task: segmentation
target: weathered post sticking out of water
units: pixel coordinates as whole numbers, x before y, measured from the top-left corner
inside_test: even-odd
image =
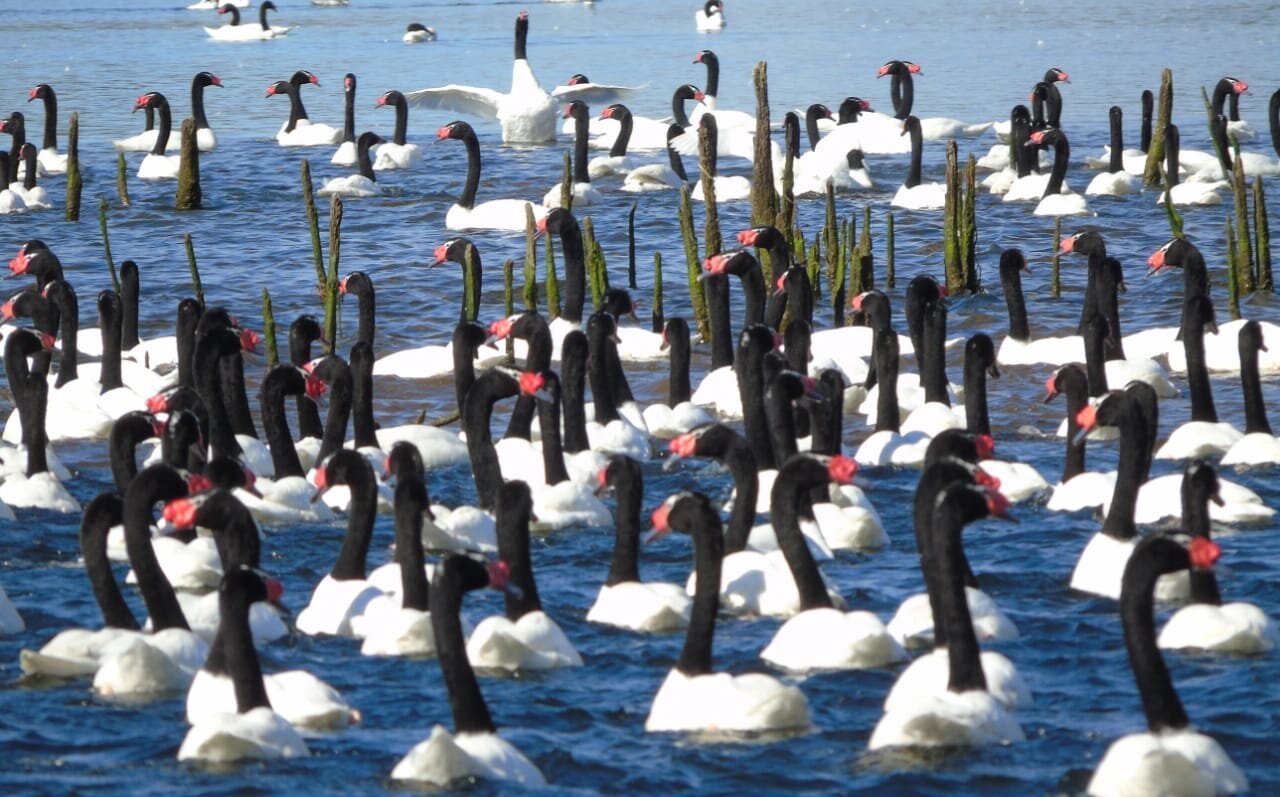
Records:
[[[506,259],[503,266],[504,300],[504,318],[510,318],[514,313],[514,263],[513,259]],[[513,336],[506,336],[506,361],[510,364],[514,359],[514,341]]]
[[[123,152],[117,154],[117,190],[120,203],[122,207],[128,207],[131,205],[127,183],[127,164]]]
[[[1164,206],[1170,229],[1172,238],[1184,238],[1182,217],[1171,198],[1171,190],[1167,185],[1164,191]]]
[[[343,217],[343,204],[341,198],[335,194],[331,198],[329,233],[329,262],[324,284],[324,326],[326,338],[330,345],[330,355],[334,350],[338,334],[339,276],[341,249],[341,228]]]
[[[464,291],[463,316],[466,321],[478,321],[481,287],[477,282],[474,264],[474,259],[478,252],[473,245],[463,247],[463,285]]]
[[[722,236],[719,224],[713,173],[711,162],[715,157],[706,128],[700,125],[698,132],[699,155],[701,186],[704,194],[704,251],[709,255],[721,252],[723,248]]]
[[[822,284],[820,279],[821,259],[821,250],[818,236],[815,237],[807,252],[806,265],[811,287],[813,290],[815,300],[822,297]]]
[[[566,210],[572,210],[573,198],[573,183],[570,154],[566,151],[563,155],[562,175],[560,197],[560,206]]]
[[[652,323],[651,328],[654,333],[662,333],[665,325],[665,317],[663,299],[662,252],[654,252],[652,312]]]
[[[1239,298],[1241,292],[1240,273],[1235,243],[1235,229],[1229,216],[1225,223],[1225,237],[1228,266],[1228,291],[1229,311],[1231,319],[1235,320],[1240,318]]]
[[[1051,254],[1050,294],[1052,298],[1057,299],[1061,297],[1061,287],[1060,270],[1062,221],[1062,216],[1054,216],[1054,222],[1053,237],[1051,247]]]
[[[183,237],[184,245],[186,251],[193,292],[196,299],[202,308],[206,306],[204,294],[196,257],[194,249],[193,239],[190,233],[186,233]]]
[[[1268,221],[1265,196],[1261,177],[1256,177],[1253,184],[1255,252],[1257,265],[1257,290],[1274,291]]]
[[[324,262],[314,190],[312,182],[309,161],[304,158],[301,162],[300,167],[304,206],[305,213],[312,245],[313,258],[316,275],[316,283],[322,292],[325,281]]]
[[[861,234],[855,252],[855,268],[852,274],[852,282],[849,293],[854,296],[873,289],[875,285],[874,276],[874,256],[870,229],[871,219],[871,209],[869,204],[864,206]]]
[[[73,112],[70,116],[67,151],[65,221],[79,221],[80,217],[82,186],[82,178],[79,167],[78,146],[78,113]]]
[[[836,216],[834,189],[832,183],[828,182],[826,186],[824,225],[820,234],[826,251],[827,275],[829,286],[829,294],[835,296],[837,285],[836,277],[840,226]]]
[[[782,190],[779,200],[780,204],[779,215],[780,222],[778,228],[787,238],[789,244],[795,252],[795,219],[796,215],[794,191],[794,168],[793,145],[798,145],[799,127],[789,125],[785,128],[784,161],[781,178]]]
[[[701,263],[698,250],[689,190],[685,185],[680,190],[680,199],[678,209],[678,216],[686,262],[686,270],[690,299],[699,337],[705,341],[710,340],[709,317],[703,282],[699,279],[701,272]]]
[[[1255,270],[1250,231],[1250,217],[1248,205],[1248,196],[1243,169],[1239,164],[1239,149],[1238,142],[1233,142],[1235,168],[1231,171],[1230,180],[1234,201],[1235,228],[1237,233],[1235,246],[1240,290],[1241,294],[1251,294],[1255,289],[1257,281]]]
[[[833,310],[833,326],[840,327],[845,326],[845,305],[847,298],[847,291],[846,286],[852,253],[850,249],[854,232],[854,223],[852,215],[849,220],[837,227],[835,258],[835,278],[832,285],[831,298]],[[832,256],[829,251],[828,260]]]
[[[108,204],[105,197],[100,197],[98,211],[99,224],[102,237],[105,259],[112,280],[113,288],[116,292],[120,293],[120,283],[111,250],[107,217]]]
[[[1154,186],[1160,183],[1160,168],[1164,155],[1164,132],[1172,117],[1173,91],[1172,71],[1168,67],[1162,70],[1157,112],[1157,119],[1152,131],[1152,138],[1148,149],[1143,178],[1144,186]]]
[[[965,174],[965,183],[961,218],[958,220],[959,236],[959,246],[965,277],[965,287],[971,293],[975,293],[981,289],[977,260],[976,248],[977,222],[976,159],[971,153],[968,158]]]
[[[188,118],[183,121],[181,131],[181,149],[175,206],[179,210],[197,210],[202,208],[202,191],[200,182],[199,153],[197,144],[195,123],[193,119]]]
[[[526,312],[537,312],[537,286],[536,282],[537,252],[536,241],[537,229],[531,204],[526,203],[525,207],[526,217],[526,225],[525,256],[523,268],[523,282],[522,297]],[[508,316],[512,313],[508,310]]]
[[[784,223],[780,223],[777,196],[774,191],[773,184],[772,144],[770,132],[770,110],[768,94],[767,62],[759,61],[753,71],[753,80],[756,102],[756,127],[754,144],[753,180],[751,193],[753,226],[776,226],[785,233],[791,228]],[[765,268],[765,276],[768,281],[772,272],[772,263]],[[708,251],[721,251],[717,249]]]
[[[587,216],[583,220],[582,226],[587,270],[592,296],[592,306],[598,308],[602,303],[604,295],[608,288],[607,268],[602,249],[594,234],[594,226],[591,218]]]
[[[268,289],[264,287],[262,291],[263,335],[266,344],[267,366],[268,371],[279,365],[279,357],[275,322],[272,303]]]
[[[893,212],[889,211],[887,215],[886,224],[885,283],[886,288],[891,290],[896,287],[895,240],[895,218]]]
[[[628,214],[628,290],[634,290],[638,289],[637,280],[636,248],[635,229],[635,216],[638,206],[638,202],[633,202]]]
[[[949,140],[946,147],[945,202],[943,216],[943,254],[946,285],[950,292],[958,293],[966,286],[961,255],[960,231],[963,199],[960,193],[957,146],[955,140]]]

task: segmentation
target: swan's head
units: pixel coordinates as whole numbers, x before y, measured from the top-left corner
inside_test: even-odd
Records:
[[[1243,94],[1250,93],[1248,84],[1243,81],[1233,77],[1228,76],[1223,78],[1230,86],[1233,93],[1238,94]]]
[[[133,112],[147,108],[156,108],[161,106],[165,101],[163,95],[158,92],[149,92],[136,98],[132,111]]]
[[[831,481],[839,485],[847,485],[851,483],[858,470],[857,462],[843,455],[837,455],[829,459],[827,463],[828,474]]]
[[[438,141],[448,139],[464,139],[469,136],[474,137],[474,132],[466,121],[456,120],[437,129],[436,136]]]
[[[708,49],[704,49],[695,55],[692,63],[717,64],[718,62],[718,58],[714,52]],[[712,12],[708,11],[708,15]]]
[[[1007,497],[997,489],[987,486],[981,488],[986,500],[988,513],[991,517],[1016,523],[1018,522],[1017,518],[1010,514],[1011,503]]]
[[[53,96],[53,89],[47,84],[43,83],[37,85],[29,90],[28,102],[38,99],[44,99]]]
[[[1053,67],[1046,71],[1044,78],[1044,82],[1055,82],[1070,83],[1069,75],[1066,71],[1056,67]]]
[[[352,73],[346,73],[344,77],[344,92],[354,92],[357,87],[357,81],[356,76]]]
[[[545,401],[554,401],[553,397],[546,389],[548,382],[547,376],[542,373],[534,371],[521,372],[518,378],[519,389],[522,395],[530,396]]]
[[[608,119],[612,118],[621,119],[625,116],[629,115],[629,109],[623,104],[616,103],[605,108],[601,113],[600,119]]]
[[[277,81],[266,88],[266,96],[269,97],[277,95],[287,95],[289,92],[291,87],[289,83],[285,81]]]
[[[569,78],[566,82],[566,85],[571,86],[590,84],[591,81],[587,76],[581,73],[576,73]]]
[[[1221,556],[1221,549],[1217,544],[1207,537],[1196,536],[1192,539],[1188,548],[1188,553],[1193,569],[1206,570],[1211,569]]]

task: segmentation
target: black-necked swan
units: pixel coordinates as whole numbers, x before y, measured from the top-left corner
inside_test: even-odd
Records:
[[[913,87],[913,75],[923,75],[920,66],[910,61],[895,60],[887,62],[877,70],[877,78],[889,75],[891,79],[890,95],[894,110],[894,118],[904,120],[912,114],[914,94]],[[969,138],[977,137],[993,126],[991,122],[970,124],[954,119],[938,117],[921,120],[921,128],[924,138],[931,140],[962,137]]]
[[[1190,550],[1162,535],[1140,541],[1126,564],[1120,594],[1120,612],[1128,656],[1147,721],[1148,731],[1127,735],[1113,742],[1097,765],[1086,791],[1094,797],[1123,797],[1134,794],[1182,794],[1221,795],[1249,791],[1249,781],[1215,740],[1192,730],[1162,654],[1157,647],[1154,623],[1154,594],[1159,576],[1184,570],[1210,568],[1221,554],[1217,545],[1205,537],[1191,540]]]
[[[643,632],[665,632],[687,627],[692,603],[682,586],[664,582],[642,582],[639,573],[640,515],[643,496],[643,475],[638,461],[622,455],[615,455],[599,474],[600,489],[612,489],[616,495],[616,510],[615,539],[607,577],[587,615],[587,621]]]
[[[171,134],[171,113],[169,104],[163,94],[156,92],[149,92],[136,99],[133,108],[133,112],[148,107],[155,109],[158,115],[157,137],[153,146],[140,165],[137,172],[139,178],[151,180],[177,179],[181,159],[179,155],[170,156],[164,154]]]
[[[220,15],[228,13],[232,15],[231,23],[218,27],[204,27],[209,37],[216,41],[254,41],[275,39],[286,35],[293,27],[272,27],[267,20],[267,12],[278,9],[271,0],[265,0],[259,5],[258,23],[240,24],[240,12],[235,5],[227,3],[217,8]]]
[[[1123,149],[1122,110],[1119,106],[1112,105],[1109,111],[1110,125],[1110,144],[1108,148],[1106,163],[1100,163],[1106,171],[1094,177],[1085,190],[1086,196],[1109,195],[1115,196],[1129,194],[1141,190],[1138,176],[1131,172],[1125,165],[1126,154],[1132,160],[1145,157],[1135,150],[1132,155]],[[1092,159],[1086,159],[1086,166],[1093,166]]]
[[[510,481],[500,486],[497,497],[497,533],[499,558],[510,566],[510,583],[518,588],[519,596],[509,592],[504,596],[505,608],[504,614],[487,617],[477,625],[466,646],[467,657],[473,666],[510,672],[551,669],[582,666],[582,658],[557,624],[543,610],[534,578],[530,549],[529,525],[531,520],[532,502],[529,486],[524,481]]]
[[[724,7],[723,0],[707,0],[701,9],[695,12],[695,27],[698,32],[712,32],[721,30],[725,27]]]
[[[1070,149],[1067,137],[1062,131],[1055,129],[1044,131],[1035,131],[1031,133],[1025,146],[1052,146],[1055,154],[1048,182],[1033,213],[1038,216],[1059,216],[1083,214],[1088,212],[1087,200],[1081,195],[1073,192],[1064,182],[1069,160]]]
[[[53,208],[52,201],[45,187],[37,184],[37,152],[33,144],[27,142],[22,145],[20,153],[24,176],[21,182],[10,183],[8,190],[17,195],[23,202],[27,210],[44,210]]]
[[[28,91],[28,102],[38,99],[42,100],[44,108],[44,123],[42,144],[38,156],[38,164],[43,174],[62,174],[66,173],[67,155],[57,151],[57,102],[55,90],[48,83],[40,83]]]
[[[998,267],[1009,318],[1008,331],[997,352],[997,361],[1003,365],[1029,365],[1043,363],[1054,365],[1085,361],[1083,337],[1076,335],[1045,337],[1033,340],[1029,326],[1025,296],[1022,289],[1021,272],[1029,272],[1025,257],[1020,249],[1010,248],[1001,253]]]
[[[250,759],[304,757],[310,755],[307,746],[293,726],[281,715],[274,711],[249,630],[250,608],[261,602],[277,603],[284,588],[274,579],[264,578],[260,571],[245,566],[232,571],[224,577],[217,594],[222,619],[210,656],[188,696],[188,716],[190,721],[191,696],[207,681],[217,679],[225,682],[226,689],[218,689],[218,701],[195,719],[177,754],[178,760],[196,760],[221,763]],[[235,703],[235,712],[229,711],[229,703]]]
[[[681,317],[666,320],[662,337],[670,358],[669,390],[667,403],[653,403],[643,410],[644,420],[651,436],[664,441],[698,428],[712,424],[715,420],[708,412],[691,401],[691,391],[689,374],[690,346],[688,322]]]
[[[911,156],[907,175],[891,201],[891,206],[913,210],[941,210],[945,204],[946,188],[945,184],[936,182],[922,182],[921,173],[923,141],[919,121],[915,116],[909,116],[902,122],[901,135],[910,136]]]
[[[381,95],[376,103],[377,107],[389,107],[395,111],[395,118],[393,135],[390,141],[384,141],[378,148],[374,169],[380,171],[413,168],[421,164],[422,158],[419,145],[406,142],[408,108],[404,95],[396,90],[390,90]]]
[[[1078,438],[1079,426],[1077,419],[1080,412],[1089,401],[1089,387],[1086,372],[1077,364],[1068,364],[1056,370],[1046,381],[1046,403],[1060,394],[1065,398],[1067,424],[1063,435],[1066,441],[1063,470],[1059,482],[1055,485],[1045,507],[1047,510],[1072,512],[1100,505],[1101,496],[1114,490],[1115,472],[1085,471],[1085,438]]]
[[[574,100],[564,108],[564,117],[574,119],[574,141],[572,163],[572,178],[569,188],[570,192],[569,203],[571,207],[597,205],[602,198],[600,194],[591,184],[591,177],[587,155],[588,149],[588,132],[590,117],[588,107],[582,100]],[[543,205],[548,208],[561,207],[563,190],[563,186],[558,182],[548,190],[543,198]]]
[[[1193,180],[1182,181],[1179,172],[1183,155],[1180,146],[1180,134],[1177,124],[1168,124],[1165,129],[1164,137],[1165,159],[1165,170],[1164,189],[1157,200],[1157,204],[1164,204],[1167,198],[1176,206],[1220,205],[1223,200],[1219,191],[1227,186],[1227,182],[1221,178],[1214,180]]]
[[[80,513],[80,506],[48,466],[49,437],[46,431],[46,418],[49,386],[46,377],[52,340],[48,335],[39,336],[29,331],[20,329],[9,334],[4,343],[4,361],[6,374],[21,423],[21,446],[15,453],[20,457],[25,450],[26,463],[23,472],[9,474],[0,485],[0,501],[7,507],[33,507],[68,513]],[[32,358],[32,371],[28,366],[28,357]]]
[[[7,183],[0,181],[0,215],[7,215],[26,212],[25,202],[17,192],[8,187]],[[0,175],[7,175],[9,170],[9,153],[0,151]]]
[[[965,595],[965,588],[958,565],[962,529],[970,522],[989,516],[1003,517],[1008,502],[995,490],[959,481],[945,488],[938,498],[932,516],[932,561],[922,565],[934,567],[941,624],[946,628],[948,675],[945,691],[922,691],[889,705],[873,731],[868,748],[909,747],[973,746],[1021,741],[1025,738],[1019,725],[1004,704],[990,690]]]
[[[428,739],[414,746],[391,771],[391,780],[424,782],[443,787],[460,780],[478,778],[513,781],[538,786],[546,783],[541,772],[511,744],[500,737],[484,699],[466,651],[460,611],[465,592],[490,587],[515,594],[518,590],[509,580],[510,568],[503,562],[482,563],[468,556],[447,554],[436,569],[431,586],[433,608],[432,627],[438,659],[447,689],[454,727],[453,735],[441,725],[434,726]]]
[[[359,170],[357,174],[331,178],[316,192],[321,196],[329,196],[333,195],[352,198],[375,196],[382,192],[376,180],[370,155],[370,148],[385,141],[381,136],[371,131],[362,132],[357,143],[357,162]]]
[[[1223,603],[1216,576],[1211,570],[1192,569],[1189,579],[1189,603],[1171,616],[1160,633],[1157,642],[1159,648],[1197,650],[1249,655],[1263,653],[1275,648],[1280,638],[1273,623],[1263,610],[1252,604],[1241,602]],[[1184,470],[1181,491],[1183,530],[1194,539],[1208,540],[1210,536],[1209,502],[1221,503],[1219,480],[1213,467],[1197,459]]]
[[[306,70],[297,70],[288,81],[277,81],[266,88],[266,97],[282,95],[288,96],[290,103],[290,116],[277,133],[276,140],[282,146],[326,146],[339,143],[342,137],[342,131],[329,125],[313,123],[308,116],[301,99],[300,89],[303,84],[319,85],[319,77]]]
[[[445,221],[446,228],[452,230],[490,229],[520,231],[526,228],[526,208],[531,208],[536,223],[547,217],[548,210],[545,206],[524,200],[514,199],[490,200],[477,205],[475,200],[480,181],[481,162],[479,142],[473,129],[468,123],[458,120],[437,129],[437,140],[454,139],[464,142],[468,159],[467,176],[460,198],[448,210]]]
[[[402,37],[403,43],[412,44],[434,41],[437,39],[437,31],[433,28],[420,23],[415,22],[407,24],[406,31]]]
[[[799,526],[802,500],[812,488],[826,488],[830,483],[848,484],[857,466],[845,457],[822,458],[798,453],[783,464],[773,485],[771,500],[771,517],[779,546],[795,579],[800,596],[800,611],[781,626],[760,655],[763,660],[788,672],[878,668],[906,659],[906,652],[890,635],[879,618],[867,611],[843,612],[834,607]]]
[[[527,59],[528,11],[521,11],[517,17],[515,28],[515,47],[511,86],[507,94],[491,89],[452,84],[443,87],[417,90],[405,94],[409,104],[425,108],[447,110],[501,122],[503,143],[542,144],[554,142],[556,136],[557,102],[568,103],[577,98],[592,104],[604,104],[621,99],[632,90],[623,88],[588,84],[558,87],[553,95],[546,92],[539,84]]]
[[[1240,329],[1238,336],[1238,345],[1240,360],[1240,377],[1246,418],[1244,436],[1225,453],[1220,462],[1223,467],[1234,465],[1267,465],[1280,463],[1280,439],[1274,435],[1267,417],[1266,406],[1263,396],[1258,364],[1259,351],[1267,351],[1261,324],[1256,321],[1247,321]]]
[[[775,730],[802,730],[811,726],[809,707],[803,692],[795,685],[785,684],[770,676],[753,672],[736,676],[712,671],[712,642],[720,603],[721,571],[725,545],[719,515],[707,498],[699,493],[683,492],[672,496],[653,512],[654,531],[660,535],[677,529],[693,537],[697,587],[682,652],[655,695],[644,725],[647,732],[685,732],[710,730],[733,733]]]
[[[355,129],[355,96],[358,84],[355,74],[347,73],[344,77],[344,122],[342,138],[330,161],[333,165],[346,166],[353,166],[357,165],[358,150]]]
[[[1184,303],[1182,334],[1191,409],[1191,419],[1173,430],[1154,454],[1155,459],[1183,460],[1222,455],[1243,436],[1231,423],[1219,422],[1205,359],[1205,333],[1209,332],[1220,338],[1214,315],[1213,303],[1204,295],[1187,297]]]

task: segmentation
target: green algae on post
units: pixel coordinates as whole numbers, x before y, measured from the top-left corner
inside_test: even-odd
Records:
[[[962,201],[962,213],[958,220],[959,236],[959,247],[965,279],[965,287],[971,293],[976,293],[981,289],[976,250],[977,222],[976,160],[972,152],[968,158],[965,174],[965,186]]]
[[[1274,285],[1272,273],[1271,251],[1269,241],[1269,227],[1264,190],[1261,177],[1256,177],[1253,184],[1255,252],[1257,267],[1257,290],[1274,291]]]
[[[608,288],[607,269],[602,249],[594,233],[594,226],[590,215],[583,218],[582,227],[588,277],[592,294],[592,303],[593,307],[599,308],[602,303],[604,295]]]
[[[509,258],[503,262],[504,306],[504,318],[511,318],[514,314],[514,261]],[[506,338],[506,361],[509,365],[514,359],[514,337],[509,335]]]
[[[698,249],[689,190],[687,186],[681,186],[677,217],[679,222],[686,261],[690,300],[699,336],[703,340],[710,340],[709,316],[703,282],[699,279],[701,272],[701,264]]]
[[[1241,318],[1239,303],[1241,290],[1239,269],[1236,257],[1235,232],[1229,216],[1225,223],[1225,238],[1227,258],[1228,296],[1230,319],[1235,320]]]
[[[768,94],[767,62],[759,61],[753,70],[753,80],[756,102],[753,172],[751,195],[753,226],[775,226],[784,231],[790,228],[779,222],[777,196],[773,187],[772,142],[770,132],[770,108]],[[771,263],[764,273],[767,281],[771,280],[772,268]],[[718,252],[722,249],[717,245],[715,249],[708,248],[708,252]]]
[[[960,252],[960,238],[959,234],[962,199],[960,195],[957,145],[954,140],[948,140],[946,147],[945,197],[943,216],[943,257],[946,286],[949,292],[957,293],[964,289],[965,282]]]
[[[838,255],[839,239],[839,224],[837,220],[833,184],[830,182],[826,183],[824,224],[821,231],[821,237],[825,246],[829,292],[833,296],[836,291],[836,259]]]
[[[1160,167],[1164,156],[1164,131],[1171,121],[1173,98],[1172,70],[1166,67],[1162,72],[1158,104],[1157,121],[1152,131],[1152,138],[1148,149],[1143,178],[1144,185],[1150,187],[1158,185],[1161,179]]]
[[[183,120],[181,131],[181,139],[180,162],[175,203],[175,208],[179,210],[197,210],[202,208],[202,194],[199,165],[199,152],[196,140],[196,131],[194,119],[188,118]]]
[[[129,207],[131,203],[128,190],[127,179],[127,164],[123,152],[117,154],[117,191],[120,203],[122,207]]]
[[[267,370],[275,368],[279,363],[278,347],[276,333],[276,327],[270,294],[267,288],[262,288],[263,335],[266,344]]]
[[[785,132],[784,161],[781,177],[780,207],[778,217],[780,221],[778,228],[786,235],[794,256],[795,248],[795,226],[796,206],[794,194],[794,165],[793,148],[798,149],[799,127],[788,125]],[[803,251],[803,241],[800,246]]]
[[[654,333],[662,333],[665,325],[663,298],[662,256],[660,252],[654,252],[652,313],[652,323],[651,328]]]
[[[1245,183],[1244,170],[1240,163],[1240,155],[1238,142],[1234,142],[1234,162],[1236,166],[1230,173],[1230,183],[1234,200],[1235,229],[1237,234],[1235,239],[1236,259],[1240,282],[1240,290],[1242,294],[1250,294],[1255,290],[1256,280],[1249,224],[1248,194]]]
[[[184,245],[186,251],[193,292],[196,299],[202,308],[206,306],[202,283],[199,271],[192,237],[190,233],[186,233],[183,237]],[[114,266],[113,268],[113,278],[114,276]]]
[[[329,342],[331,355],[333,353],[338,335],[339,274],[341,251],[341,229],[343,217],[343,203],[340,197],[335,194],[331,198],[329,233],[329,262],[324,284],[324,326],[326,338]]]
[[[885,287],[891,290],[896,287],[895,252],[895,216],[891,209],[887,214],[886,225],[885,277]]]
[[[554,236],[547,234],[546,239],[546,255],[545,259],[546,273],[546,288],[549,320],[557,318],[561,315],[561,305],[557,272],[556,271],[554,244]]]
[[[874,262],[873,247],[870,230],[871,218],[871,209],[869,204],[864,206],[862,227],[856,251],[856,267],[851,276],[850,295],[855,296],[874,288]]]
[[[1062,216],[1054,216],[1053,240],[1051,247],[1050,297],[1056,299],[1060,298],[1061,294],[1060,264],[1061,252]]]
[[[573,200],[573,185],[570,154],[566,151],[563,156],[562,178],[560,186],[560,207],[566,210],[572,210]]]
[[[481,289],[479,282],[481,277],[480,272],[475,266],[475,258],[479,255],[476,247],[468,241],[463,250],[463,286],[464,290],[462,314],[463,320],[474,322],[478,320]]]
[[[99,224],[102,237],[105,259],[111,277],[113,288],[116,292],[120,293],[120,284],[115,264],[112,256],[107,217],[108,203],[105,197],[100,197],[98,211]]]
[[[537,255],[536,241],[537,237],[537,228],[531,203],[526,203],[525,254],[523,269],[523,280],[522,297],[526,312],[537,312],[537,285],[536,281]],[[509,307],[508,316],[513,311]]]
[[[716,154],[710,150],[710,143],[706,128],[699,125],[698,138],[701,184],[704,196],[704,250],[709,255],[723,251],[723,241],[718,219],[718,210],[716,200],[713,170],[710,163]]]
[[[822,298],[821,282],[819,278],[821,265],[821,253],[819,239],[816,235],[814,240],[808,249],[806,263],[808,275],[815,299]]]
[[[1182,217],[1171,198],[1171,188],[1167,185],[1164,190],[1164,205],[1172,237],[1175,238],[1184,238]]]
[[[81,196],[83,183],[79,166],[78,147],[78,113],[73,112],[70,116],[67,151],[66,184],[65,221],[80,221]]]
[[[324,261],[313,184],[308,160],[303,158],[300,165],[304,207],[312,244],[312,248],[317,285],[322,289],[325,281]]]

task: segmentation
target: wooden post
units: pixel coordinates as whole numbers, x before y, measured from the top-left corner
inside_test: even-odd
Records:
[[[892,290],[896,288],[895,241],[895,216],[891,209],[887,214],[886,227],[885,285],[887,289]]]
[[[1239,276],[1240,293],[1246,295],[1252,293],[1255,289],[1257,281],[1252,249],[1252,241],[1249,229],[1250,214],[1247,201],[1248,197],[1243,168],[1239,161],[1239,147],[1237,142],[1234,146],[1234,167],[1231,172],[1230,180],[1234,201],[1236,258]]]
[[[181,131],[181,150],[175,207],[179,210],[199,210],[202,206],[202,191],[200,182],[199,153],[196,138],[195,120],[188,118],[183,121]]]
[[[523,271],[523,301],[526,312],[537,312],[537,285],[536,281],[537,251],[536,243],[537,229],[531,204],[526,203],[525,207],[526,215],[526,238],[525,255]]]
[[[652,322],[651,328],[654,333],[662,333],[665,325],[665,319],[663,297],[662,253],[655,250],[654,255],[653,277]]]
[[[121,206],[128,207],[131,205],[127,183],[127,164],[123,153],[117,153],[117,190]]]
[[[864,206],[862,227],[856,252],[856,268],[852,276],[851,296],[857,295],[865,291],[871,290],[875,287],[874,274],[874,260],[873,247],[870,230],[871,216],[871,208],[869,204]]]
[[[1269,241],[1269,226],[1264,191],[1261,177],[1256,177],[1253,184],[1255,250],[1257,265],[1257,290],[1274,291],[1274,285],[1272,273],[1271,251]]]
[[[545,257],[546,269],[546,287],[549,319],[559,318],[561,311],[561,306],[555,260],[554,239],[549,233],[546,237],[546,253]]]
[[[1054,221],[1053,238],[1051,248],[1051,275],[1050,294],[1052,298],[1057,299],[1061,296],[1060,262],[1061,250],[1062,216],[1055,216]]]
[[[194,249],[193,239],[191,234],[187,233],[183,235],[184,246],[186,251],[193,292],[198,302],[202,308],[206,306],[200,274]]]
[[[262,307],[264,327],[263,336],[266,343],[267,365],[268,370],[272,369],[279,364],[279,356],[275,322],[270,294],[267,288],[262,288]]]
[[[70,221],[79,221],[80,217],[82,186],[82,178],[79,166],[78,147],[78,113],[73,112],[70,116],[70,124],[68,133],[66,183],[65,220]]]
[[[592,296],[592,305],[597,309],[601,306],[604,294],[608,288],[607,269],[602,249],[594,234],[594,225],[589,215],[583,218],[582,227],[587,270]]]
[[[700,126],[698,132],[701,186],[704,194],[704,250],[709,256],[723,251],[723,245],[720,227],[718,221],[718,212],[715,193],[714,180],[710,166],[711,159],[715,156],[709,149],[709,142],[706,129]],[[765,280],[768,281],[768,273]]]
[[[686,186],[681,186],[678,215],[685,255],[687,276],[691,304],[699,336],[703,341],[710,340],[709,315],[703,283],[699,278],[701,274],[701,262],[698,250],[689,190]]]
[[[820,238],[816,235],[808,250],[806,264],[811,286],[814,293],[815,300],[822,297],[821,282],[820,278],[821,260]]]
[[[335,194],[331,198],[329,233],[329,258],[328,269],[325,280],[324,307],[324,326],[326,338],[330,345],[330,355],[334,352],[338,335],[339,274],[341,250],[341,228],[343,217],[343,204],[341,198]]]
[[[955,140],[949,140],[946,147],[946,189],[943,222],[943,255],[946,286],[951,293],[955,294],[964,289],[965,283],[960,246],[960,232],[963,198],[960,193],[957,146]]]
[[[767,63],[763,61],[757,63],[753,71],[753,80],[756,102],[756,127],[754,144],[753,180],[751,193],[753,226],[771,225],[785,231],[789,228],[780,222],[778,203],[773,184],[772,143],[770,131],[770,110],[768,92]],[[766,280],[770,280],[771,266],[765,270]],[[709,252],[721,251],[719,247],[713,250],[709,248]]]
[[[481,286],[476,283],[474,272],[474,259],[476,251],[475,246],[465,246],[463,252],[464,318],[469,321],[477,321],[479,316],[479,310]]]
[[[959,221],[960,249],[965,277],[965,287],[971,294],[980,291],[980,277],[976,260],[977,199],[976,182],[976,159],[971,153],[968,158],[965,179],[962,216]]]
[[[1173,99],[1172,69],[1164,68],[1162,72],[1156,123],[1153,127],[1151,143],[1148,150],[1143,179],[1145,186],[1156,186],[1161,182],[1160,168],[1164,155],[1164,130],[1171,120]]]
[[[828,181],[826,188],[825,217],[822,232],[823,243],[825,248],[827,265],[827,275],[829,286],[829,292],[833,297],[836,292],[837,282],[836,277],[840,227],[836,215],[834,192],[833,185]]]
[[[1225,234],[1226,248],[1228,263],[1228,289],[1229,311],[1231,319],[1235,320],[1240,318],[1239,298],[1241,291],[1239,267],[1235,243],[1235,232],[1229,216],[1226,221]]]
[[[323,292],[325,280],[324,261],[314,192],[308,159],[303,158],[300,164],[304,209],[311,239],[315,272],[317,284]]]
[[[638,205],[637,201],[633,203],[628,213],[628,288],[635,291],[638,287],[637,282],[636,253],[635,228],[635,216]]]

